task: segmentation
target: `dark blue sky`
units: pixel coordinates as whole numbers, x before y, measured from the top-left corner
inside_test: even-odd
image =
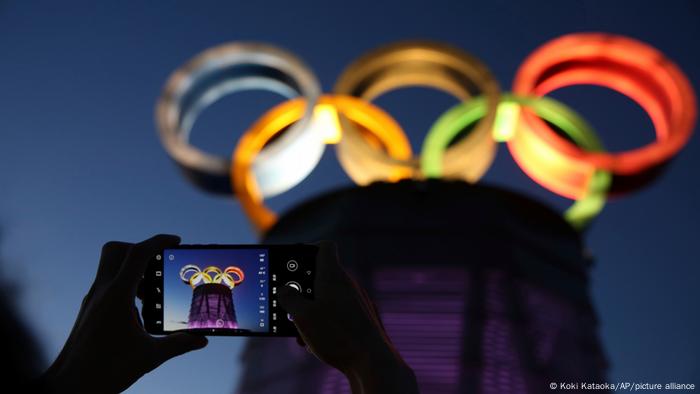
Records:
[[[700,23],[700,4],[690,1],[637,2],[607,1],[548,2],[504,1],[389,1],[319,2],[209,1],[188,2],[0,1],[0,206],[2,276],[27,285],[17,300],[50,359],[56,356],[69,332],[81,300],[93,277],[101,244],[110,239],[137,241],[157,232],[179,233],[186,242],[251,243],[256,239],[236,200],[203,194],[186,183],[161,148],[154,129],[153,108],[163,83],[173,69],[204,48],[232,40],[268,41],[297,53],[315,70],[327,92],[345,65],[363,52],[385,42],[410,38],[437,39],[461,46],[486,61],[507,91],[518,65],[529,52],[548,39],[573,31],[607,31],[636,37],[657,46],[685,70],[696,88],[700,85]],[[700,319],[698,315],[700,260],[697,256],[700,190],[696,169],[700,168],[700,144],[696,136],[658,182],[642,191],[608,205],[585,239],[597,259],[592,275],[592,294],[601,319],[601,335],[612,364],[611,380],[700,382]],[[128,392],[229,392],[238,374],[237,358],[243,339],[213,339],[208,349],[172,361],[134,385]],[[653,140],[652,126],[642,110],[622,96],[600,88],[576,87],[555,94],[587,117],[612,151],[635,147]],[[249,122],[282,98],[265,93],[245,93],[223,100],[206,111],[194,131],[194,143],[227,155]],[[423,89],[411,89],[389,94],[377,101],[403,124],[415,148],[419,147],[426,129],[454,100],[443,94]],[[271,202],[280,210],[324,190],[349,183],[329,149],[318,169],[300,186]],[[563,208],[567,204],[534,184],[515,165],[503,146],[485,181],[519,190]]]

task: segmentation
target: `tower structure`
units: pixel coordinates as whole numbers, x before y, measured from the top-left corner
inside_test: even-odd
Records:
[[[194,289],[188,319],[188,328],[195,329],[220,328],[237,329],[238,325],[231,289],[223,284],[209,283],[198,286]]]
[[[245,275],[239,267],[231,266],[227,267],[223,270],[215,266],[210,266],[202,270],[196,264],[185,264],[180,271],[180,277],[183,282],[191,287],[193,291],[187,325],[189,329],[219,329],[223,328],[238,329],[238,325],[233,298],[233,289],[244,281]]]
[[[264,237],[266,243],[304,242],[320,239],[337,240],[342,262],[358,279],[376,303],[388,334],[403,357],[416,373],[422,393],[541,393],[553,381],[605,381],[607,364],[599,339],[597,318],[589,294],[589,271],[591,262],[577,232],[554,211],[525,197],[500,189],[457,182],[428,181],[422,182],[407,181],[391,184],[380,183],[365,187],[340,190],[304,203],[287,213]],[[242,357],[244,371],[238,392],[244,394],[290,393],[319,394],[350,393],[345,378],[336,371],[320,363],[292,339],[250,339]]]

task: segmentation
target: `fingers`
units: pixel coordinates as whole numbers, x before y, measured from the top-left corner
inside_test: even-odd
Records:
[[[144,286],[145,286],[143,279],[138,282],[136,293],[136,296],[138,299],[143,301],[145,292]]]
[[[117,276],[128,253],[132,245],[131,243],[115,241],[111,241],[104,244],[102,248],[100,259],[95,281],[96,286],[100,286],[110,282]]]
[[[368,316],[373,317],[375,311],[372,306],[372,301],[365,289],[353,278],[350,276],[348,276],[348,280],[354,289],[358,296],[360,305]]]
[[[312,301],[305,298],[296,290],[287,286],[282,286],[278,291],[278,300],[283,309],[290,313],[294,319],[301,317],[307,316],[311,310],[312,306]]]
[[[144,273],[148,263],[156,254],[167,248],[171,248],[177,246],[181,239],[177,236],[160,234],[146,240],[131,247],[118,274],[118,280],[128,287],[130,291],[130,296],[135,295],[137,286]]]
[[[335,243],[330,241],[320,241],[318,244],[319,250],[317,254],[316,263],[317,278],[322,282],[330,283],[342,281],[347,275],[339,263],[337,248]]]
[[[372,310],[373,314],[373,317],[383,332],[386,332],[381,315],[377,306],[375,302],[370,299],[369,300],[369,305]]]
[[[155,339],[155,356],[156,366],[172,358],[186,353],[195,350],[203,348],[208,344],[207,338],[203,336],[184,332],[179,332],[160,338]]]

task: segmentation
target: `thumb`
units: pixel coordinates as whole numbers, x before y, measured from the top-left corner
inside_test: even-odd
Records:
[[[311,307],[311,301],[303,297],[298,291],[287,286],[282,286],[278,291],[278,299],[281,306],[295,318],[306,315]]]
[[[203,336],[182,332],[175,333],[162,338],[158,338],[155,347],[156,360],[159,365],[172,358],[186,353],[191,351],[200,349],[204,347],[208,344],[207,338]]]

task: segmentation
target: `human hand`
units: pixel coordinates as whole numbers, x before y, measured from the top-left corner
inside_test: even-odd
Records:
[[[284,287],[278,291],[279,302],[284,309],[290,313],[302,339],[308,347],[319,359],[344,373],[350,382],[354,393],[401,393],[405,394],[418,393],[415,376],[412,371],[405,363],[391,343],[383,327],[376,308],[365,292],[345,271],[339,264],[335,243],[329,242],[320,242],[316,263],[315,300],[310,300],[305,298],[297,291],[289,287]]]
[[[150,336],[143,328],[134,301],[138,285],[151,258],[165,248],[177,246],[180,241],[179,237],[170,235],[158,235],[140,243],[108,242],[103,247],[96,279],[83,301],[77,320],[67,341],[57,359],[42,378],[42,384],[47,392],[94,393],[118,393],[129,387],[142,376],[171,358],[206,346],[207,338],[187,333],[178,333],[158,338]]]

